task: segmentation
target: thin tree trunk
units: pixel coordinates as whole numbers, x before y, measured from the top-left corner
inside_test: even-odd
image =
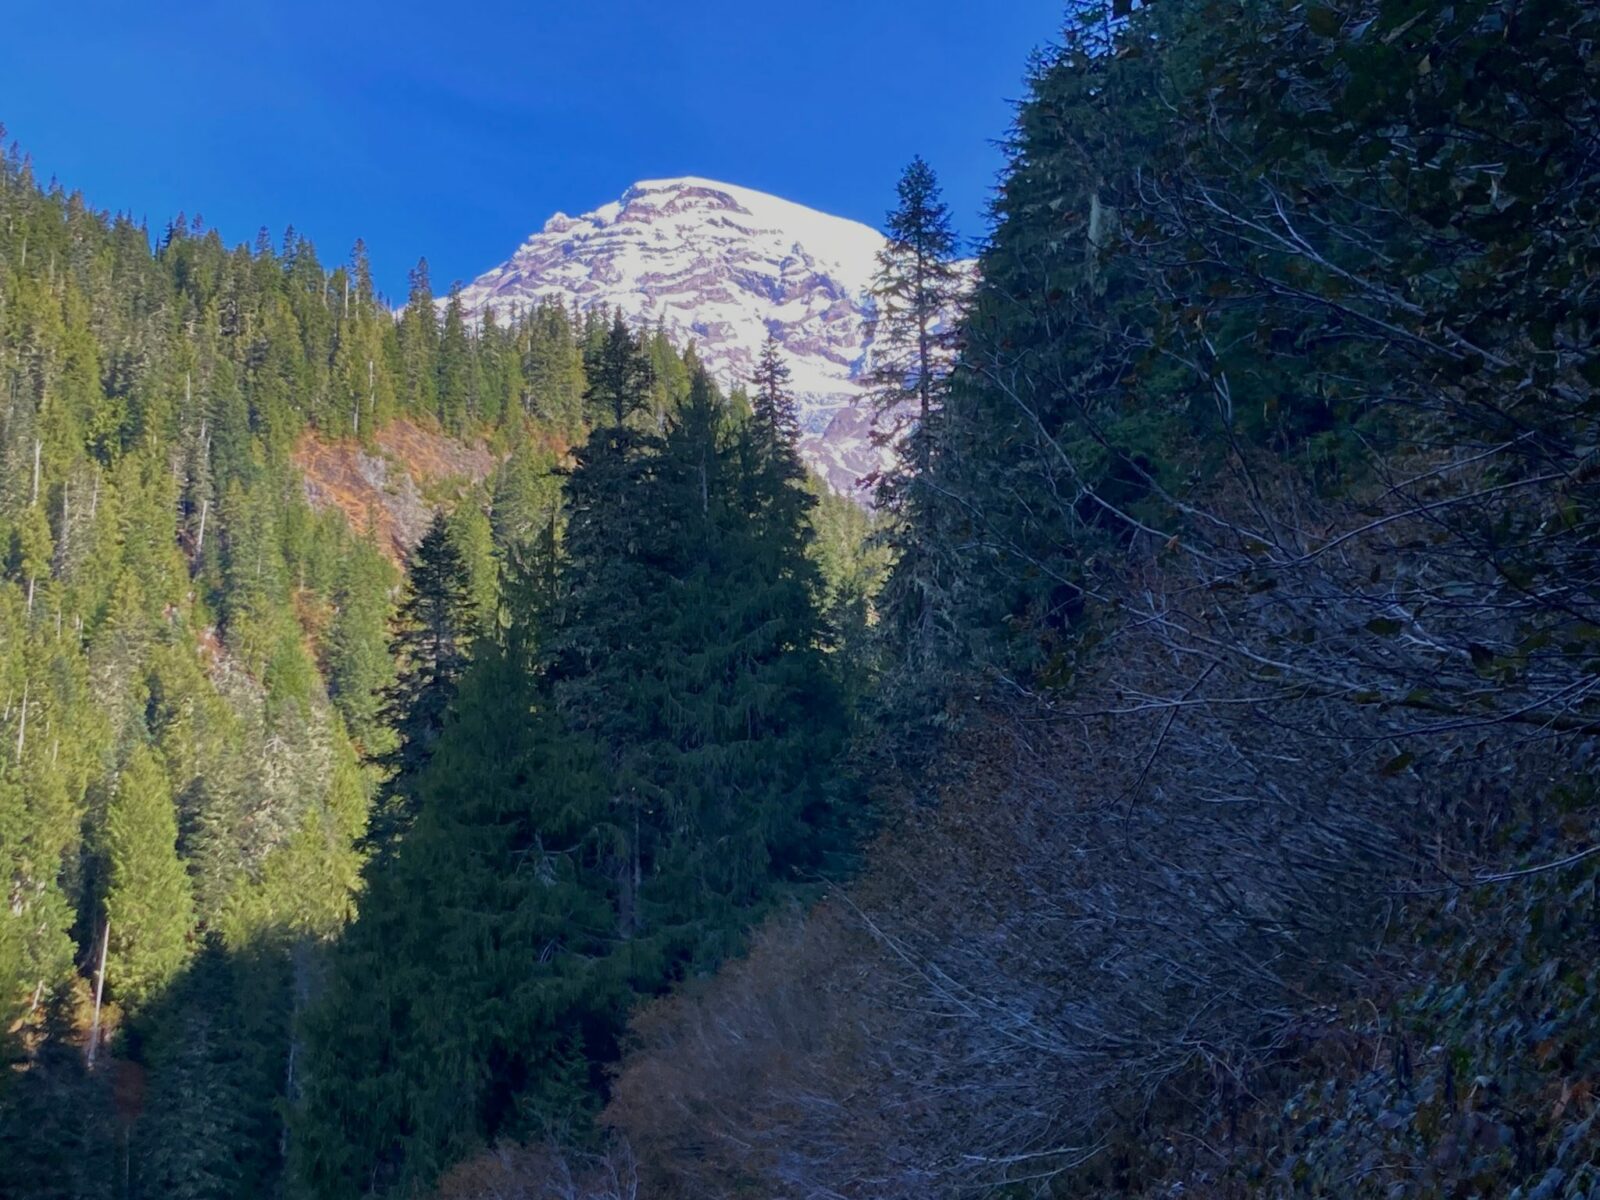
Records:
[[[301,1045],[299,1016],[309,1000],[310,987],[308,958],[310,951],[305,939],[295,941],[289,952],[290,968],[290,1027],[292,1031],[288,1052],[283,1096],[287,1104],[280,1122],[279,1153],[281,1160],[287,1161],[290,1147],[290,1129],[288,1114],[298,1100],[298,1062]]]
[[[16,762],[20,764],[25,747],[25,739],[28,709],[28,695],[29,681],[25,679],[21,703],[15,755]]]
[[[91,1029],[87,1050],[87,1062],[92,1067],[96,1059],[101,1026],[101,1015],[109,941],[110,921],[109,915],[105,919],[101,950],[96,977],[95,997]]]

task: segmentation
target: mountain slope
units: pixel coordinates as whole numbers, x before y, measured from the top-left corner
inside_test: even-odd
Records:
[[[860,381],[870,354],[872,307],[869,290],[883,236],[867,226],[749,189],[696,177],[637,182],[617,200],[575,218],[558,212],[505,263],[482,275],[463,291],[463,301],[472,315],[491,308],[500,316],[554,297],[585,310],[605,304],[643,323],[661,323],[678,344],[693,342],[702,359],[725,387],[748,381],[761,343],[771,330],[788,358],[802,406],[805,458],[837,490],[849,492],[865,474],[881,466]]]

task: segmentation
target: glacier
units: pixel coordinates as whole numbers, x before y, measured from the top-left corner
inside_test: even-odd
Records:
[[[792,382],[802,414],[802,456],[831,487],[844,494],[862,495],[862,480],[888,464],[888,452],[873,439],[874,419],[863,382],[871,359],[872,281],[885,237],[870,226],[744,187],[692,176],[636,182],[618,199],[575,217],[557,212],[505,262],[477,277],[460,292],[468,315],[508,317],[551,298],[583,311],[603,306],[646,328],[662,327],[680,347],[691,343],[719,384],[729,388],[748,382],[768,332],[774,334],[793,372]]]

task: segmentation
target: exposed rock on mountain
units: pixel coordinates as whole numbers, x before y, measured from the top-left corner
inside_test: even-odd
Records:
[[[803,414],[803,454],[834,488],[847,493],[882,464],[883,451],[872,444],[872,422],[860,382],[870,357],[872,307],[869,292],[883,235],[863,224],[825,214],[754,190],[697,178],[637,182],[618,200],[575,218],[557,213],[505,263],[482,275],[462,292],[468,312],[506,314],[554,296],[585,310],[605,304],[644,324],[661,323],[679,345],[691,341],[724,387],[747,381],[767,332],[775,333],[790,363]]]

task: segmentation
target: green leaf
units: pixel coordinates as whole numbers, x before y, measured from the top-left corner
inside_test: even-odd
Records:
[[[1307,10],[1306,17],[1307,23],[1313,33],[1325,38],[1335,38],[1341,31],[1343,23],[1338,13],[1327,7],[1312,7]]]
[[[1383,764],[1380,768],[1379,772],[1381,776],[1390,777],[1397,775],[1411,765],[1415,757],[1412,752],[1403,752]]]

